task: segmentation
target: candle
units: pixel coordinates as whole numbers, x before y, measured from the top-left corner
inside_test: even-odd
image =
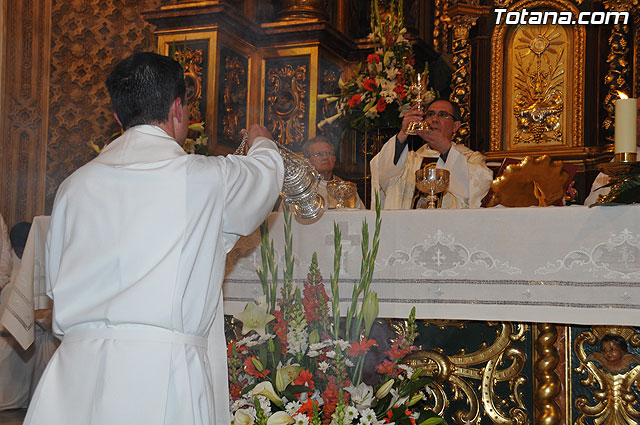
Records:
[[[623,93],[619,93],[622,98],[615,101],[615,153],[636,153],[636,131],[637,109],[637,99],[633,98],[628,98]]]

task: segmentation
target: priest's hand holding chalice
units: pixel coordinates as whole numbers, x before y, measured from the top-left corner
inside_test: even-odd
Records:
[[[419,73],[415,75],[415,80],[408,89],[416,96],[416,103],[410,112],[419,112],[421,115],[416,114],[415,116],[417,119],[410,121],[405,131],[407,135],[417,135],[419,131],[431,129],[428,123],[424,118],[423,112],[425,108],[424,103],[424,97],[426,93],[426,86],[423,82],[423,77]]]

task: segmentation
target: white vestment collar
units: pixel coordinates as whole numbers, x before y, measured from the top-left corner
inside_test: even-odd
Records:
[[[187,154],[177,142],[163,130],[160,127],[152,125],[139,125],[129,129],[119,137],[107,145],[101,152],[98,157],[93,160],[98,163],[114,166],[124,166],[143,163],[151,163],[170,159]]]

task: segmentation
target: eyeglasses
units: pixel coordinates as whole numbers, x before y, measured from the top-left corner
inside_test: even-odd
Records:
[[[333,157],[336,155],[332,152],[319,152],[311,155],[309,156],[312,158],[328,157],[327,158]]]
[[[431,118],[437,115],[438,117],[439,118],[444,119],[448,119],[450,118],[455,121],[457,120],[455,116],[452,114],[442,110],[440,111],[429,110],[425,112],[425,117],[427,118]]]

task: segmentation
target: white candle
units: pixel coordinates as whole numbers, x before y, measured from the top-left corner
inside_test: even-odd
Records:
[[[637,109],[637,99],[633,98],[620,98],[615,103],[615,153],[636,153],[636,131]]]

